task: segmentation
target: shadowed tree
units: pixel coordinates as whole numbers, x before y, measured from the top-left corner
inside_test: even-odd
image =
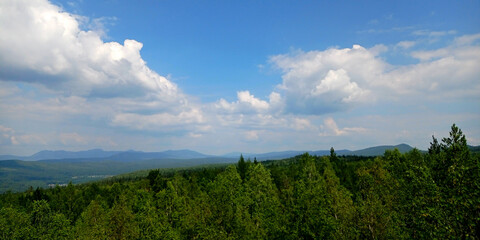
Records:
[[[238,171],[242,180],[244,180],[246,175],[247,167],[247,163],[246,163],[244,158],[242,154],[241,154],[240,158],[237,165],[238,165]]]

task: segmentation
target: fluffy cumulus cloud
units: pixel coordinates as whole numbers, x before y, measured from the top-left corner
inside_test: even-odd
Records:
[[[412,58],[418,59],[419,63],[407,65],[391,65],[380,56],[384,51],[388,51],[387,47],[379,45],[369,49],[356,45],[351,48],[333,48],[322,51],[315,51],[305,52],[299,51],[289,54],[273,56],[269,60],[283,72],[282,83],[278,86],[280,97],[284,100],[287,112],[319,115],[341,111],[366,103],[389,99],[401,99],[405,97],[424,98],[474,98],[480,95],[480,82],[478,82],[480,58],[479,34],[459,37],[451,44],[442,48],[426,51],[409,51],[416,43],[412,41],[402,41],[394,47],[404,49]]]
[[[220,112],[229,113],[265,113],[274,111],[279,109],[282,104],[282,100],[279,94],[275,92],[272,92],[269,97],[269,102],[257,98],[248,91],[240,91],[236,93],[238,101],[230,103],[222,98],[218,102],[214,104],[215,108]]]
[[[177,85],[150,69],[140,55],[143,43],[127,39],[123,43],[113,42],[106,42],[102,40],[103,31],[82,29],[82,23],[85,22],[85,17],[73,15],[45,0],[8,0],[0,2],[0,63],[0,81],[31,84],[33,87],[45,89],[55,96],[46,100],[32,99],[40,109],[45,109],[47,113],[69,113],[77,111],[92,115],[99,114],[110,119],[112,125],[140,129],[144,126],[161,127],[171,125],[172,122],[188,124],[201,121],[201,111],[189,102],[188,97],[179,90]],[[99,106],[103,106],[103,113],[98,111]],[[147,122],[138,124],[143,120]],[[57,99],[67,100],[62,102]]]
[[[172,98],[177,100],[178,91],[177,86],[148,68],[139,54],[143,44],[133,40],[125,40],[123,44],[115,42],[104,42],[98,32],[81,30],[78,17],[63,11],[58,7],[42,0],[26,1],[20,0],[18,1],[2,1],[1,5],[0,34],[0,49],[2,53],[0,60],[3,67],[0,74],[2,80],[33,82],[41,84],[53,89],[63,91],[68,94],[85,95],[94,95],[100,97],[110,97],[130,95],[135,96],[141,96],[148,92],[166,101]]]
[[[288,54],[273,56],[269,61],[282,72],[282,83],[277,86],[267,100],[258,99],[247,91],[238,92],[237,101],[229,102],[222,99],[215,104],[219,117],[221,125],[243,129],[250,134],[262,128],[272,135],[276,132],[286,132],[290,131],[315,133],[322,137],[337,137],[371,135],[369,128],[364,124],[351,124],[356,127],[339,127],[334,119],[330,117],[321,120],[314,118],[358,108],[367,110],[369,106],[383,106],[388,105],[400,107],[405,104],[409,105],[421,102],[426,105],[436,101],[477,101],[480,94],[479,70],[480,59],[479,44],[480,34],[457,37],[449,44],[443,47],[426,51],[418,51],[417,45],[425,44],[412,41],[402,41],[390,47],[379,45],[369,48],[355,45],[351,48],[332,48],[321,51],[298,51]],[[419,62],[406,65],[393,65],[386,61],[382,54],[389,51],[401,51]],[[268,134],[256,134],[256,140],[262,139]]]
[[[282,70],[283,74],[283,82],[278,86],[285,98],[286,108],[288,112],[311,114],[322,114],[344,110],[359,103],[371,101],[372,97],[368,88],[372,79],[377,78],[381,74],[381,70],[387,67],[385,63],[375,56],[374,52],[355,44],[352,48],[341,49],[333,48],[322,51],[298,52],[291,54],[273,56],[270,60],[274,65]]]

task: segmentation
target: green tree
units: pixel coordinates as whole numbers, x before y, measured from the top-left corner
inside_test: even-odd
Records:
[[[244,188],[242,184],[242,180],[235,166],[231,165],[223,172],[218,175],[214,182],[209,185],[209,193],[212,204],[212,209],[213,225],[218,227],[210,232],[216,235],[220,238],[241,238],[244,234],[248,233],[249,226],[247,225],[251,224],[250,216],[248,212],[248,205],[250,201],[244,193]]]
[[[92,200],[88,207],[82,213],[80,217],[77,221],[75,228],[76,236],[79,239],[107,239],[107,223],[108,225],[107,213],[102,205],[98,201]]]
[[[431,154],[439,154],[441,150],[441,148],[440,143],[439,145],[437,138],[436,140],[435,136],[432,136],[432,142],[430,142],[430,146],[428,150],[428,153]]]
[[[406,238],[400,216],[395,210],[395,206],[397,201],[396,197],[398,186],[396,181],[384,167],[381,159],[377,158],[371,167],[362,167],[357,170],[358,177],[357,208],[358,218],[357,222],[360,233],[360,238],[365,239],[399,239]]]
[[[29,220],[29,216],[24,212],[15,209],[11,207],[5,207],[0,210],[0,239],[10,240],[11,239],[27,239],[31,238],[31,224]]]
[[[339,178],[337,177],[329,160],[325,157],[323,159],[325,163],[325,167],[322,175],[325,181],[326,187],[326,191],[328,195],[327,199],[329,204],[328,208],[330,211],[330,215],[334,217],[334,223],[335,229],[333,235],[333,239],[354,239],[358,237],[357,231],[356,231],[354,223],[356,214],[355,207],[351,198],[352,194],[344,187],[340,183]]]
[[[33,230],[32,234],[35,238],[44,239],[68,239],[72,238],[72,231],[71,227],[70,222],[63,214],[53,212],[50,208],[49,203],[45,200],[41,200],[33,202],[33,210],[31,214],[31,219]]]
[[[173,229],[170,223],[167,215],[165,206],[170,203],[163,202],[163,200],[167,200],[163,194],[168,190],[163,189],[158,193],[156,195],[157,199],[157,203],[155,203],[153,196],[147,192],[142,190],[138,190],[135,196],[136,197],[135,206],[137,212],[135,215],[136,221],[139,226],[139,239],[179,239],[180,237],[179,233]]]
[[[166,188],[162,190],[156,194],[158,210],[161,215],[161,220],[165,230],[169,236],[175,238],[180,235],[182,224],[182,220],[186,214],[185,196],[182,196],[181,190],[183,191],[179,185],[178,180],[172,179],[167,182]],[[177,175],[177,179],[182,177]]]
[[[330,161],[333,162],[337,161],[338,160],[337,156],[333,147],[331,147],[330,152]]]
[[[447,230],[447,237],[452,239],[459,238],[475,238],[480,232],[480,185],[479,158],[471,155],[467,143],[466,138],[460,128],[453,124],[448,137],[442,139],[442,143],[440,145],[441,149],[440,153],[430,154],[434,163],[435,181],[437,182],[441,192],[441,204],[443,211],[444,226]]]
[[[291,238],[314,239],[328,239],[333,237],[332,235],[335,228],[335,220],[333,215],[332,217],[329,207],[326,183],[324,179],[317,170],[315,163],[314,158],[307,153],[305,153],[301,158],[302,167],[299,178],[294,184],[293,199],[287,206],[291,212],[289,221],[291,225],[290,232],[294,234]]]
[[[401,215],[402,221],[405,225],[405,230],[408,231],[411,238],[429,239],[442,238],[442,233],[443,229],[440,226],[442,220],[438,209],[439,192],[438,188],[434,181],[429,168],[422,154],[417,148],[405,154],[401,154],[396,148],[394,151],[385,151],[384,158],[389,166],[388,168],[398,183],[398,191],[396,195],[398,200],[394,206],[396,210]]]
[[[237,165],[238,165],[238,171],[242,180],[244,180],[246,176],[247,168],[247,163],[246,163],[244,158],[242,154],[241,154],[240,158]]]
[[[126,202],[126,197],[123,195],[119,196],[119,200],[115,202],[113,206],[108,215],[108,227],[107,231],[108,239],[117,239],[115,240],[132,239],[138,237],[138,226],[134,220],[134,215],[128,206]]]
[[[262,164],[256,164],[249,168],[247,172],[247,180],[245,183],[245,193],[249,200],[249,211],[251,216],[251,220],[253,224],[253,229],[251,229],[252,238],[257,239],[273,239],[277,238],[280,239],[286,231],[283,219],[282,208],[276,187],[273,183],[270,173]]]

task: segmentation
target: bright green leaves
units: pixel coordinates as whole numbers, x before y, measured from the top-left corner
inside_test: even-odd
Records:
[[[83,212],[76,225],[76,237],[79,239],[106,239],[107,235],[107,230],[108,224],[107,220],[108,215],[103,206],[97,201],[93,200],[89,205]]]
[[[370,167],[363,167],[357,170],[358,178],[358,195],[357,199],[358,223],[361,238],[376,239],[396,239],[403,238],[402,223],[395,209],[397,193],[396,191],[398,184],[396,181],[384,167],[381,159],[377,159]]]
[[[33,229],[31,236],[41,239],[70,239],[72,235],[72,231],[70,222],[64,215],[60,213],[56,213],[51,210],[49,205],[47,201],[43,200],[34,201],[33,206],[33,210],[31,214],[31,221]]]
[[[22,211],[20,211],[10,207],[5,207],[0,210],[0,239],[4,240],[17,239],[26,239],[30,238],[32,229],[31,223],[28,214]]]
[[[467,238],[474,238],[474,236],[479,234],[479,230],[480,223],[479,219],[480,213],[480,185],[479,154],[472,155],[468,148],[465,136],[459,128],[454,124],[452,127],[448,138],[443,138],[440,152],[429,156],[433,163],[434,175],[434,179],[438,186],[441,194],[439,203],[440,205],[439,213],[445,221],[442,225],[446,232],[448,237],[453,239],[458,237]]]
[[[244,185],[245,196],[248,198],[248,209],[252,223],[252,236],[256,239],[279,238],[285,230],[284,228],[282,216],[282,210],[276,187],[273,183],[270,173],[262,164],[254,164],[249,167],[247,174],[247,179]]]

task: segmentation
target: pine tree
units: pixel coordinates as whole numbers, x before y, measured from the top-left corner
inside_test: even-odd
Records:
[[[246,175],[247,167],[247,163],[246,163],[244,158],[242,154],[241,154],[240,158],[238,162],[238,171],[242,180],[244,180]]]

